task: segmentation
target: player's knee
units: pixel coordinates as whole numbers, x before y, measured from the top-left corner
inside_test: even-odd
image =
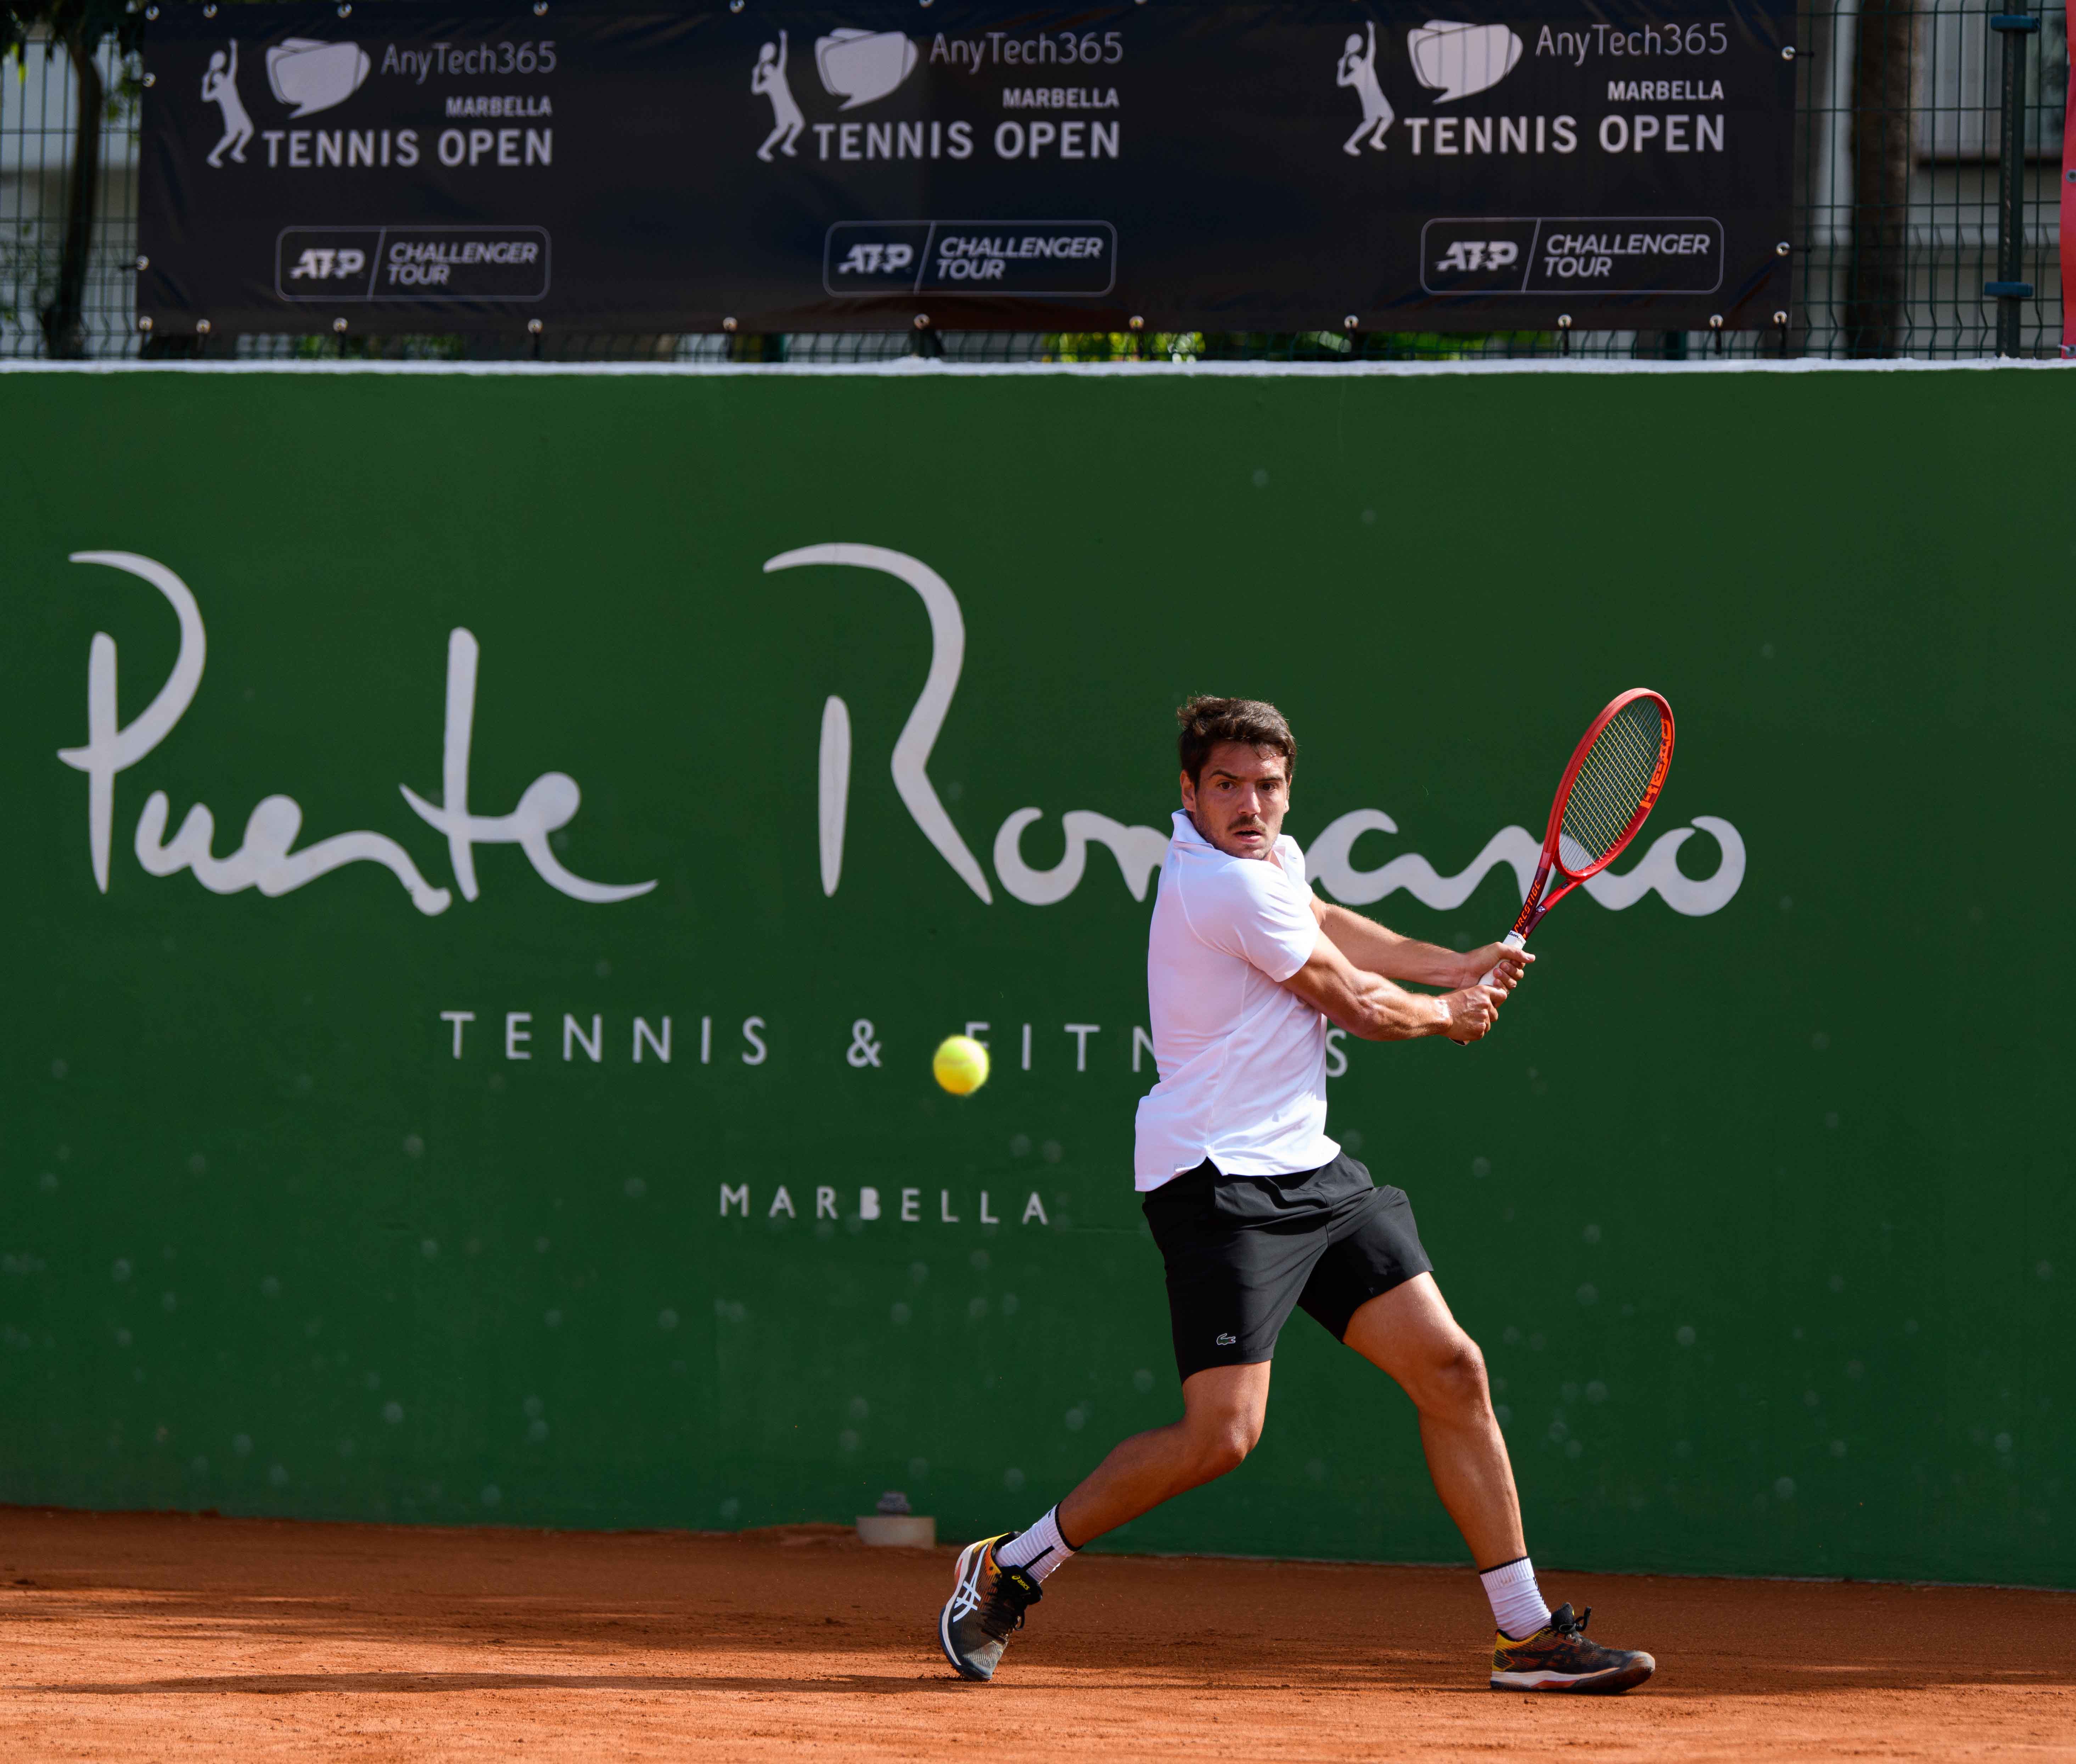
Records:
[[[1194,1467],[1200,1480],[1208,1481],[1239,1467],[1258,1442],[1262,1430],[1263,1417],[1244,1411],[1208,1417],[1194,1438]]]
[[[1489,1396],[1486,1365],[1480,1350],[1468,1336],[1459,1332],[1452,1343],[1441,1351],[1430,1368],[1427,1380],[1428,1405],[1455,1411],[1478,1410],[1488,1405]]]
[[[1244,1427],[1236,1427],[1216,1434],[1204,1446],[1200,1456],[1199,1467],[1206,1480],[1223,1476],[1239,1467],[1251,1451],[1259,1435]]]

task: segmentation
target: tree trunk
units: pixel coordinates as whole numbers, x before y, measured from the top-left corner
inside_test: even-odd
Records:
[[[106,96],[96,55],[98,46],[83,31],[66,38],[66,48],[75,78],[77,107],[73,149],[68,189],[65,226],[55,298],[41,315],[47,354],[54,359],[79,359],[85,355],[84,306],[89,258],[100,187],[102,128]]]
[[[1908,204],[1913,151],[1916,0],[1864,0],[1858,17],[1853,81],[1851,252],[1847,276],[1846,316],[1848,351],[1854,357],[1888,357],[1899,353],[1907,290]]]

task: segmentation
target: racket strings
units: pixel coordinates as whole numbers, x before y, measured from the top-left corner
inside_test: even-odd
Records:
[[[1634,699],[1613,717],[1596,737],[1575,776],[1561,820],[1558,856],[1564,868],[1576,874],[1600,861],[1618,846],[1659,773],[1664,735],[1663,716],[1655,699]]]

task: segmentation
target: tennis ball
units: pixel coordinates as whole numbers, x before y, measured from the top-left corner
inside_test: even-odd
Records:
[[[949,1094],[962,1096],[969,1094],[986,1083],[990,1069],[987,1049],[974,1039],[961,1035],[948,1037],[936,1050],[931,1065],[937,1083]]]

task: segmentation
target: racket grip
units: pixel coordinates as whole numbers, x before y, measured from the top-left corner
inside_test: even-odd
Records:
[[[1511,929],[1502,940],[1501,948],[1509,950],[1518,950],[1525,946],[1525,937]],[[1493,982],[1497,972],[1496,966],[1483,975],[1478,984],[1488,986]]]

